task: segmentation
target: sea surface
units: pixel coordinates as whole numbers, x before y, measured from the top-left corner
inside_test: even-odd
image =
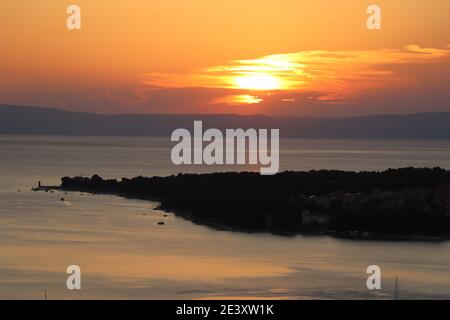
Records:
[[[47,185],[60,184],[60,177],[97,174],[109,178],[176,174],[180,172],[206,172],[232,170],[259,170],[252,167],[176,167],[170,161],[171,142],[164,138],[28,136],[0,136],[0,299],[44,299],[46,291],[48,299],[214,299],[231,298],[256,299],[392,299],[397,275],[400,299],[450,299],[450,242],[376,241],[345,240],[324,236],[302,236],[286,237],[267,234],[253,234],[215,230],[156,210],[157,203],[105,195],[51,192],[32,192],[31,188],[40,181]],[[282,170],[338,169],[362,171],[411,166],[422,167],[438,166],[450,169],[450,141],[418,140],[355,140],[294,139],[281,141],[280,160]],[[66,287],[66,268],[71,265],[79,265],[82,273],[82,290],[69,291]],[[367,290],[368,265],[379,265],[382,272],[382,290]]]

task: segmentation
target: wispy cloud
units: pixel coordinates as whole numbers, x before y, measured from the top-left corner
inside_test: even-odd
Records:
[[[414,86],[416,76],[413,71],[405,74],[396,71],[399,65],[408,65],[435,63],[450,56],[450,45],[443,49],[431,48],[423,48],[417,45],[410,45],[397,49],[361,50],[331,51],[320,50],[270,55],[259,58],[233,61],[227,64],[216,66],[181,74],[146,74],[141,81],[148,86],[171,88],[221,88],[239,91],[237,102],[247,103],[255,103],[263,101],[255,93],[262,91],[275,93],[280,92],[313,92],[320,93],[317,99],[323,102],[334,103],[341,101],[351,101],[368,90],[376,89]],[[242,99],[242,90],[250,91],[255,99]],[[217,101],[233,103],[233,100],[218,97]]]

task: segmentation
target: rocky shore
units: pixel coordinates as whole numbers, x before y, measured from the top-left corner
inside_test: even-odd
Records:
[[[256,173],[181,174],[167,177],[142,177],[105,180],[95,174],[92,178],[76,177],[63,177],[61,186],[62,190],[114,194],[129,197],[159,201],[161,210],[171,211],[195,222],[217,228],[253,232],[267,232],[279,234],[325,234],[342,237],[372,239],[440,240],[450,239],[450,171],[438,168],[404,168],[387,170],[382,172],[355,172],[335,171],[285,172],[272,176],[262,176]]]

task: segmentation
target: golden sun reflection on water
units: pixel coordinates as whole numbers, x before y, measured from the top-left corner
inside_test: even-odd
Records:
[[[61,273],[76,257],[76,262],[81,266],[84,273],[91,275],[99,275],[119,279],[133,278],[133,277],[153,279],[202,280],[218,281],[231,278],[251,278],[279,276],[289,273],[290,269],[281,265],[233,257],[195,256],[150,255],[107,252],[101,253],[89,249],[73,247],[49,245],[41,247],[27,247],[23,246],[3,247],[2,251],[5,256],[14,257],[14,261],[9,261],[9,265],[17,269],[24,270]]]

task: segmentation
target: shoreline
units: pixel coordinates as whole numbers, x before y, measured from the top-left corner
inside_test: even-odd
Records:
[[[204,226],[219,231],[237,232],[251,234],[268,234],[277,236],[288,237],[304,236],[309,237],[332,237],[337,239],[346,240],[380,241],[395,242],[399,241],[416,242],[443,242],[450,241],[450,236],[431,236],[416,234],[418,235],[398,234],[400,235],[376,234],[372,233],[368,235],[361,234],[353,235],[349,233],[317,232],[318,233],[310,232],[270,232],[263,230],[255,230],[233,227],[222,224],[220,222],[212,220],[201,220],[183,210],[172,208],[166,208],[168,209],[161,208],[161,203],[153,199],[148,201],[160,203],[160,204],[153,209],[167,213],[171,213],[178,217],[182,218],[197,225]]]
[[[197,225],[212,229],[218,231],[234,232],[250,234],[264,234],[285,237],[294,237],[298,236],[311,237],[330,237],[342,240],[361,241],[375,241],[398,242],[419,242],[434,243],[450,241],[450,236],[440,236],[417,234],[383,234],[371,233],[367,235],[362,232],[355,234],[351,234],[351,232],[344,233],[344,232],[339,233],[327,231],[323,232],[273,232],[265,230],[248,229],[244,228],[234,227],[224,224],[212,219],[200,219],[191,214],[186,210],[174,208],[164,208],[162,205],[162,199],[158,198],[137,197],[124,194],[116,193],[81,191],[77,191],[95,196],[98,195],[110,195],[120,197],[126,199],[133,199],[147,201],[157,203],[157,206],[153,210],[169,213]],[[62,192],[75,190],[66,190],[61,187],[52,187],[51,190],[57,190]],[[32,188],[33,191],[43,191],[48,192],[45,186],[40,188]]]
[[[251,234],[268,234],[277,236],[288,237],[304,236],[311,237],[331,237],[343,240],[347,239],[350,240],[383,241],[394,242],[398,241],[417,242],[443,242],[450,241],[450,236],[434,236],[406,234],[390,234],[376,234],[372,233],[365,236],[363,232],[357,234],[345,233],[323,232],[290,232],[281,233],[283,232],[270,232],[263,230],[255,230],[233,227],[222,224],[218,221],[197,219],[196,217],[182,210],[174,208],[161,208],[161,202],[155,200],[147,200],[153,202],[157,202],[160,204],[153,209],[166,213],[170,213],[198,225],[207,227],[219,231],[237,232]],[[122,196],[127,199],[131,199],[130,197]]]
[[[127,198],[133,198],[157,202],[157,210],[169,212],[200,225],[208,226],[214,229],[250,233],[266,233],[283,236],[308,235],[318,236],[323,235],[344,239],[403,241],[443,241],[450,240],[450,171],[438,168],[405,168],[401,169],[391,169],[381,172],[364,172],[358,173],[345,171],[327,170],[304,172],[285,172],[272,176],[263,176],[256,173],[242,172],[203,174],[182,174],[166,177],[142,177],[105,180],[95,174],[92,178],[78,177],[72,178],[66,177],[62,178],[61,190],[86,192],[94,194],[112,194]]]

